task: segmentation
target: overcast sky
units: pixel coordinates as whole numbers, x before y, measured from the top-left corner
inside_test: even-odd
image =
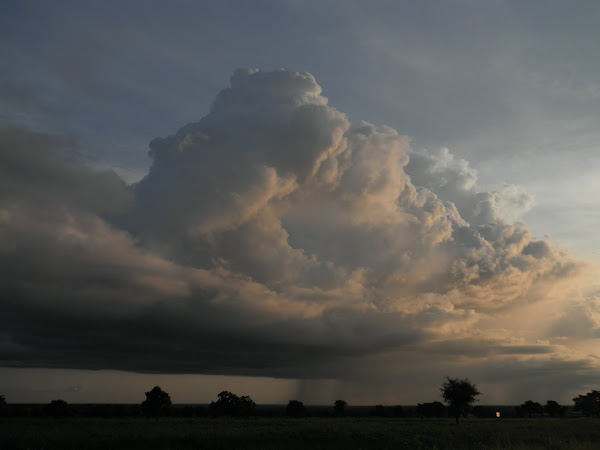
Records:
[[[600,289],[597,284],[600,218],[600,41],[598,2],[510,1],[371,1],[121,2],[4,2],[0,8],[0,389],[9,402],[53,400],[136,402],[157,383],[177,402],[208,402],[225,388],[263,403],[284,403],[293,398],[312,403],[330,403],[342,397],[352,404],[405,404],[437,400],[444,375],[469,377],[479,385],[484,403],[521,403],[527,400],[569,402],[576,395],[596,388],[600,374]]]

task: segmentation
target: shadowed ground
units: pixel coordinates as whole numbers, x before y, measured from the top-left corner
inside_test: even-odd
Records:
[[[116,448],[141,449],[274,449],[278,448],[295,449],[433,449],[496,449],[500,448],[543,449],[600,449],[600,421],[591,419],[505,419],[501,420],[483,419],[466,420],[457,426],[449,419],[329,418],[307,418],[301,419],[279,418],[220,419],[208,418],[169,418],[156,421],[138,418],[114,419],[5,419],[0,422],[0,447],[22,449]]]

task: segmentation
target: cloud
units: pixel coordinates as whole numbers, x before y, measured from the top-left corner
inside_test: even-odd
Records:
[[[437,154],[425,151],[416,151],[411,153],[410,162],[406,170],[410,175],[412,182],[417,186],[424,187],[436,193],[440,199],[454,203],[462,217],[473,224],[488,224],[500,221],[514,222],[523,214],[530,210],[534,203],[533,198],[519,187],[512,185],[505,185],[500,192],[489,192],[481,191],[477,186],[478,176],[476,170],[472,168],[466,160],[457,158],[446,148],[442,148]]]
[[[27,205],[55,211],[61,207],[90,211],[100,214],[114,214],[123,212],[133,204],[133,193],[127,189],[125,183],[112,171],[97,172],[82,167],[74,140],[67,136],[34,132],[22,126],[0,125],[0,192],[5,205],[10,204],[14,206]]]
[[[19,109],[23,109],[33,111],[38,111],[50,115],[56,115],[57,111],[54,107],[39,99],[38,95],[34,89],[27,85],[8,80],[5,80],[0,83],[0,100]]]
[[[515,185],[496,192],[480,191],[475,170],[445,149],[437,153],[412,150],[408,139],[392,129],[363,122],[351,123],[343,113],[330,106],[312,75],[285,71],[265,72],[245,69],[234,72],[230,87],[220,92],[207,116],[149,144],[153,163],[146,177],[129,188],[112,172],[93,172],[67,156],[78,149],[70,141],[17,128],[0,129],[3,207],[0,212],[0,263],[4,268],[2,282],[0,359],[4,365],[54,367],[123,369],[132,371],[208,373],[310,378],[319,377],[353,378],[361,361],[398,352],[415,360],[420,374],[432,369],[442,353],[452,365],[466,360],[483,366],[482,357],[493,362],[535,360],[542,364],[576,358],[569,348],[549,341],[546,319],[569,313],[563,304],[580,284],[586,266],[548,239],[535,239],[525,225],[511,220],[531,207],[533,199]],[[387,368],[395,374],[410,360],[397,360]]]

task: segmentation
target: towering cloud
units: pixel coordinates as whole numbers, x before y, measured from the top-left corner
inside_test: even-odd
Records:
[[[113,173],[94,173],[47,151],[57,139],[24,130],[3,129],[0,226],[0,263],[9,269],[2,272],[0,359],[4,365],[114,368],[141,371],[216,373],[311,377],[347,377],[350,366],[359,374],[358,362],[397,355],[387,370],[396,372],[408,358],[425,372],[443,352],[448,364],[465,364],[497,370],[502,362],[550,364],[559,360],[594,368],[593,361],[569,348],[570,337],[551,333],[572,333],[570,318],[598,309],[565,306],[586,266],[547,239],[535,239],[525,225],[513,221],[533,204],[530,195],[511,185],[496,193],[478,190],[476,171],[444,149],[437,153],[411,150],[408,140],[391,128],[350,122],[344,114],[330,106],[311,74],[237,70],[203,119],[149,145],[153,163],[147,176],[134,186],[126,187]],[[585,324],[588,338],[598,332],[592,317]]]

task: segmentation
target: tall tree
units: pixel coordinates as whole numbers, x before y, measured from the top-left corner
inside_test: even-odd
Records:
[[[575,402],[574,409],[576,411],[582,411],[583,414],[587,416],[600,416],[600,391],[594,390],[584,395],[580,395],[572,400]]]
[[[158,421],[159,416],[167,415],[172,403],[169,394],[162,390],[159,386],[155,386],[151,391],[145,393],[146,399],[141,405],[143,413],[148,417],[154,417]]]
[[[440,389],[444,400],[448,403],[450,409],[454,416],[458,425],[460,416],[465,414],[476,400],[480,393],[475,384],[474,384],[467,378],[462,379],[446,377],[446,380]]]

